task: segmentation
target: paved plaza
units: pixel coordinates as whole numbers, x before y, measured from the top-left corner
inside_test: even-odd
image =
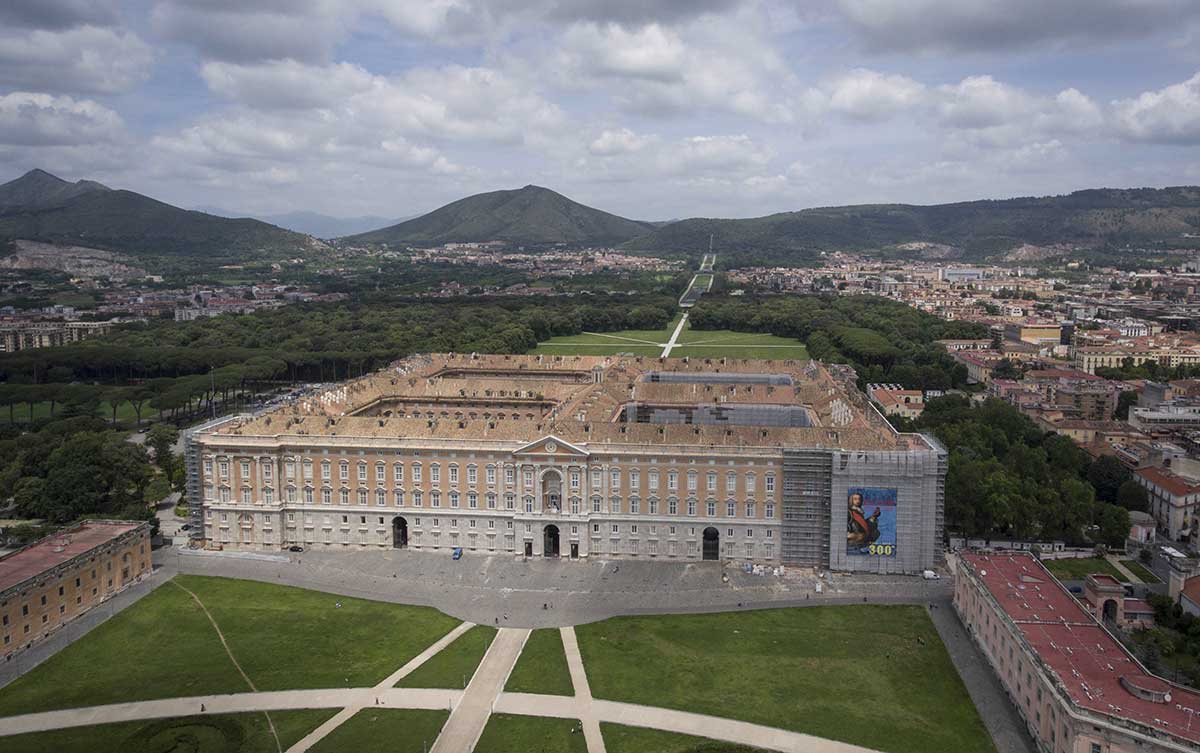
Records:
[[[693,734],[770,750],[842,753],[867,749],[804,734],[730,719],[592,698],[572,626],[622,615],[731,611],[742,609],[864,603],[925,605],[999,751],[1033,751],[1023,724],[951,608],[949,579],[930,581],[912,577],[820,575],[806,568],[759,576],[718,562],[578,561],[467,554],[456,562],[448,554],[405,551],[274,554],[219,553],[166,549],[157,553],[158,568],[145,587],[119,596],[122,608],[176,573],[242,578],[388,602],[432,606],[464,622],[374,687],[264,692],[158,700],[38,713],[0,719],[0,735],[110,722],[164,718],[198,713],[202,704],[207,713],[337,707],[340,711],[289,750],[304,752],[365,707],[449,709],[451,714],[433,751],[470,751],[493,712],[579,719],[590,753],[604,753],[601,721]],[[559,627],[574,689],[572,697],[503,692],[504,686],[532,628]],[[392,687],[475,624],[499,626],[500,630],[464,691]],[[2,686],[82,635],[101,620],[74,623],[0,672]]]

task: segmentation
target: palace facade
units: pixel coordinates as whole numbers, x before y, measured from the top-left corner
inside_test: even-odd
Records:
[[[272,551],[294,545],[322,549],[449,549],[531,556],[732,560],[901,573],[931,568],[941,557],[945,452],[930,436],[896,433],[855,387],[853,370],[810,361],[444,354],[415,356],[382,371],[250,416],[220,419],[187,432],[186,452],[195,536],[207,548]]]

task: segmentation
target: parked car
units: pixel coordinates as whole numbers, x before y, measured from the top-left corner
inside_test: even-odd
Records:
[[[463,553],[463,549],[460,547],[454,547],[452,551],[452,560],[461,560]]]
[[[303,547],[299,545],[293,545],[288,548],[289,552],[294,552],[299,553],[304,551]]]
[[[187,531],[191,530],[191,525],[186,523],[182,524],[179,528],[180,531]]]

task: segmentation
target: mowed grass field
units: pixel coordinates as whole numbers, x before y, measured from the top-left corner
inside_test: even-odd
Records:
[[[232,652],[260,691],[309,688],[366,686],[376,684],[460,623],[431,608],[387,604],[290,587],[240,580],[183,575],[174,580],[197,595],[221,628]],[[248,692],[207,617],[188,593],[170,581],[0,691],[0,715],[158,698]]]
[[[576,627],[593,697],[674,708],[779,727],[895,753],[925,753],[932,751],[995,753],[991,740],[927,614],[922,607],[861,605],[769,610],[733,613],[616,618]]]
[[[570,696],[575,695],[559,629],[535,629],[530,635],[515,666],[506,683],[505,691]]]
[[[336,708],[269,712],[279,740],[277,745],[264,713],[217,714],[88,726],[12,736],[0,737],[0,748],[7,753],[177,753],[277,753],[280,748],[286,750],[336,713]],[[391,750],[403,753],[403,749],[392,746]],[[416,748],[410,750],[421,751],[419,740]]]
[[[474,753],[586,753],[587,746],[578,720],[492,713],[481,736],[474,749]]]
[[[797,340],[766,334],[737,332],[726,330],[692,330],[688,324],[681,333],[670,357],[751,359],[772,360],[807,360],[809,356],[803,343]],[[626,353],[648,357],[659,357],[679,321],[677,317],[666,329],[657,331],[624,331],[608,333],[583,333],[576,335],[557,337],[540,343],[533,353],[552,355],[611,355]]]
[[[411,673],[396,683],[396,687],[465,689],[467,683],[471,678],[495,636],[498,630],[490,626],[476,625],[461,635],[449,645]]]
[[[449,716],[447,711],[435,710],[368,708],[359,712],[315,744],[310,750],[314,753],[426,753],[433,744]]]

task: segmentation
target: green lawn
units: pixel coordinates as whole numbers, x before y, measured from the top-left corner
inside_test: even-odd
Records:
[[[578,720],[497,714],[492,714],[475,748],[473,753],[586,753],[586,743]]]
[[[231,579],[180,575],[177,580],[198,595],[220,625],[232,651],[259,690],[361,686],[378,683],[455,626],[458,621],[432,609],[374,602],[278,585]],[[0,715],[145,699],[247,691],[206,617],[185,592],[170,583],[164,585],[0,691]]]
[[[759,749],[742,745],[664,731],[609,723],[601,723],[601,730],[607,753],[764,753]]]
[[[118,404],[117,415],[118,422],[132,424],[137,420],[137,414],[131,402],[126,401]],[[18,424],[28,423],[30,419],[30,408],[28,404],[16,404],[11,412],[12,416]],[[50,402],[40,402],[33,405],[33,416],[34,420],[50,417]],[[101,401],[98,406],[96,416],[107,421],[112,420],[112,408],[109,402]],[[160,413],[144,403],[142,411],[142,423],[152,423]],[[10,411],[5,407],[0,409],[0,423],[9,423]],[[62,411],[63,407],[62,403],[55,403],[55,415]]]
[[[575,695],[559,629],[535,629],[527,641],[505,687],[505,691],[570,696]]]
[[[263,713],[217,714],[89,726],[0,738],[0,748],[9,753],[275,753],[281,748],[286,750],[337,712],[333,709],[273,711],[270,716],[279,738],[278,747]]]
[[[759,359],[770,360],[809,359],[804,344],[796,340],[769,334],[736,332],[727,330],[692,330],[689,325],[682,331],[672,352],[672,357]],[[596,333],[557,337],[539,344],[532,353],[558,355],[611,355],[627,352],[642,356],[655,357],[661,355],[662,347],[670,338],[678,321],[677,317],[668,327],[660,331],[627,331],[608,333]]]
[[[1139,562],[1132,560],[1122,559],[1119,563],[1145,583],[1150,584],[1156,584],[1162,581],[1151,571]]]
[[[1127,578],[1105,559],[1097,557],[1089,557],[1087,558],[1050,559],[1043,559],[1042,563],[1053,574],[1061,580],[1083,580],[1088,574],[1099,573],[1108,574],[1122,582],[1127,582]]]
[[[494,627],[477,625],[467,631],[413,672],[399,681],[395,687],[414,687],[463,689],[471,678],[497,632]]]
[[[927,614],[921,607],[864,605],[767,610],[732,613],[616,618],[576,628],[594,697],[705,713],[779,727],[896,753],[924,753],[935,750],[995,753],[989,737]]]
[[[425,753],[433,744],[448,717],[448,711],[436,710],[368,708],[359,712],[346,722],[336,728],[310,749],[314,753]]]

